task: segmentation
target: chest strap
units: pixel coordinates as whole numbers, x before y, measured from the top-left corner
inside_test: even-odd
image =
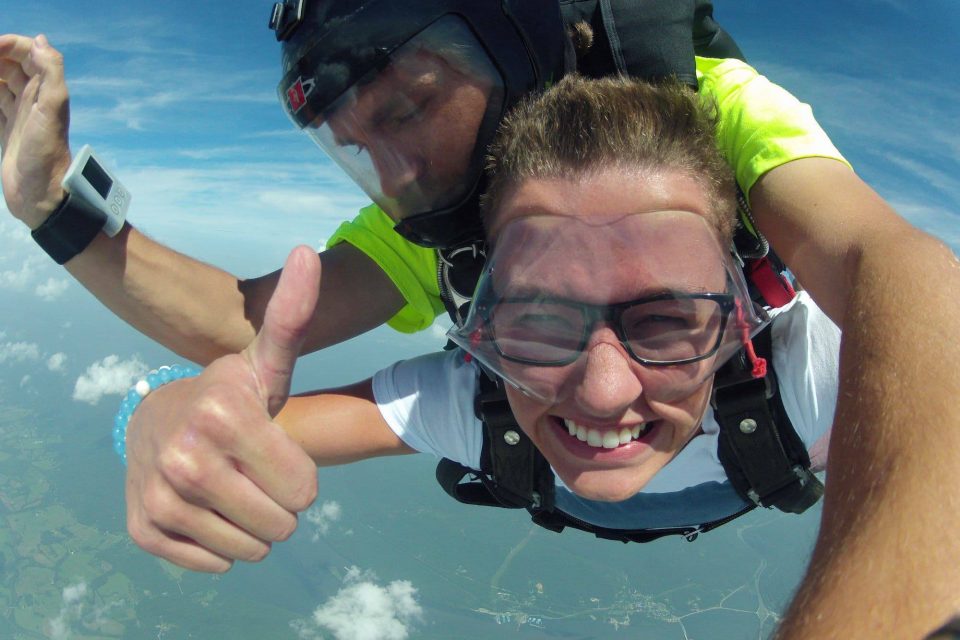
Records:
[[[761,379],[752,378],[750,365],[742,353],[738,353],[716,374],[711,402],[719,425],[718,456],[731,483],[740,495],[757,504],[791,513],[801,513],[817,502],[823,493],[823,485],[809,469],[810,463],[807,449],[790,422],[782,403],[772,359],[772,328],[768,326],[752,339],[757,355],[766,358],[768,364],[767,375]]]

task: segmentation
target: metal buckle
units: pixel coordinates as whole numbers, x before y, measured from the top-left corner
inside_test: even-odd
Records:
[[[273,5],[270,20],[268,24],[269,28],[275,32],[277,41],[283,41],[288,39],[299,25],[303,22],[305,10],[305,0],[284,0]]]

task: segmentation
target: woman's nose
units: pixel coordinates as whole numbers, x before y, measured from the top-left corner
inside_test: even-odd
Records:
[[[592,340],[585,355],[586,359],[581,370],[581,376],[576,385],[574,396],[580,408],[592,415],[599,417],[614,417],[620,415],[634,403],[644,390],[633,369],[631,358],[616,341],[604,341],[596,342]]]

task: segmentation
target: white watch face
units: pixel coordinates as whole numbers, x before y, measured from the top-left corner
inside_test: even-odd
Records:
[[[122,228],[132,195],[104,166],[96,157],[89,145],[85,145],[76,156],[61,183],[63,188],[76,198],[80,198],[90,205],[105,214],[106,221],[102,230],[109,236],[115,236]]]

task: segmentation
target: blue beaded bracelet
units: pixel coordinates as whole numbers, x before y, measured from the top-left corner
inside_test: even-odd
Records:
[[[161,367],[152,371],[145,377],[132,386],[121,403],[117,414],[114,419],[113,435],[114,449],[126,466],[127,460],[125,443],[128,423],[134,412],[144,397],[154,390],[172,381],[196,376],[201,373],[201,369],[193,365],[173,365]]]

